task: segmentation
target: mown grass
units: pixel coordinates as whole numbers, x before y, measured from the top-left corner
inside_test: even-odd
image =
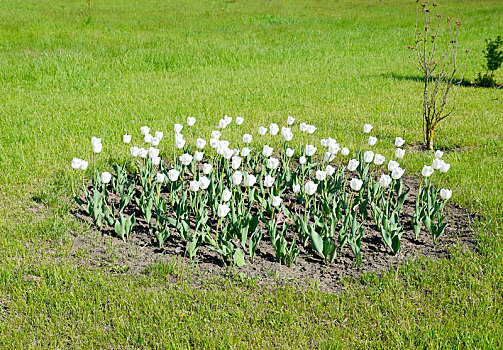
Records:
[[[452,170],[436,183],[454,189],[454,200],[478,215],[475,226],[479,244],[475,253],[454,248],[451,260],[412,262],[378,279],[370,275],[359,281],[347,281],[344,292],[334,295],[285,287],[260,287],[238,279],[218,279],[198,288],[170,283],[162,275],[174,267],[157,265],[148,275],[120,275],[76,265],[69,256],[68,234],[83,232],[87,229],[68,215],[69,194],[83,180],[69,170],[72,156],[91,159],[90,136],[102,137],[105,149],[93,163],[102,167],[125,156],[120,137],[127,130],[137,137],[141,124],[167,131],[190,115],[197,117],[198,132],[207,137],[216,123],[224,114],[245,116],[247,130],[291,115],[318,126],[317,137],[332,136],[346,146],[362,145],[361,127],[366,121],[374,125],[380,152],[390,157],[388,146],[398,134],[414,145],[421,141],[420,99],[421,83],[407,57],[407,45],[411,45],[415,6],[414,1],[270,1],[265,6],[263,1],[92,1],[90,18],[85,1],[25,1],[3,0],[0,4],[0,345],[5,348],[73,347],[78,348],[273,348],[413,348],[502,348],[503,248],[500,232],[502,220],[502,90],[461,87],[456,112],[437,132],[437,146],[445,151]],[[447,12],[460,14],[463,24],[459,47],[470,48],[465,77],[473,80],[480,69],[484,39],[503,33],[501,1],[448,1]],[[409,173],[416,173],[431,156],[412,147],[403,163]],[[165,153],[173,152],[164,141]],[[226,136],[237,139],[235,132]]]

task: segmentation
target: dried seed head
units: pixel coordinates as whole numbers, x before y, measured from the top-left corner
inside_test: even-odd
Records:
[[[426,7],[426,3],[422,3],[421,5],[424,9]]]
[[[452,18],[450,17],[447,18],[447,23],[450,23],[452,20]]]
[[[462,23],[458,20],[454,23],[456,23],[456,25],[460,26],[461,24]]]
[[[436,16],[438,18],[442,17],[441,16],[441,14],[437,13]]]
[[[437,7],[435,6],[438,6],[438,4],[439,3],[435,2],[434,1],[433,6]]]
[[[470,49],[466,49],[465,52],[468,53],[470,52]]]

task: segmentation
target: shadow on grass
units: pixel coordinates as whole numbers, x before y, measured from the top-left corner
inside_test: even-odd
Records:
[[[381,76],[387,78],[391,78],[402,81],[409,80],[407,81],[424,82],[424,79],[425,80],[423,76],[415,75],[407,75],[399,74],[392,72],[390,73],[382,73]],[[454,84],[460,84],[461,86],[468,87],[478,87],[472,82],[465,78],[463,79],[454,79]]]

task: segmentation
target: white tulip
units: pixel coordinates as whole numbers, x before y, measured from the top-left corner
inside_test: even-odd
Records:
[[[152,140],[151,145],[154,146],[158,146],[160,142],[160,139],[156,137],[155,136]]]
[[[258,131],[259,135],[263,136],[264,135],[267,133],[267,128],[263,127],[259,127]]]
[[[160,140],[158,141],[162,140],[163,136],[164,136],[163,132],[159,131],[155,131],[154,135],[155,137],[156,138]]]
[[[194,117],[190,117],[190,115],[187,119],[187,124],[188,126],[192,126],[195,125],[196,121],[196,118]]]
[[[294,155],[294,150],[290,148],[287,148],[286,151],[286,155],[289,159],[290,158]]]
[[[272,157],[267,160],[267,168],[268,168],[272,170],[277,169],[280,163],[280,161],[276,158]]]
[[[276,207],[276,208],[280,206],[282,202],[282,199],[278,196],[273,196],[272,199],[272,206]]]
[[[233,156],[232,159],[231,165],[234,170],[236,170],[240,167],[242,159],[238,156]]]
[[[193,192],[195,192],[199,191],[199,182],[195,180],[192,180],[189,185],[189,190]]]
[[[182,129],[183,129],[183,125],[176,123],[178,124],[174,124],[174,128],[175,134],[181,133]]]
[[[341,149],[338,143],[334,142],[335,143],[331,143],[329,140],[328,147],[328,152],[329,152],[334,155],[338,153]]]
[[[320,181],[324,181],[326,178],[327,174],[326,172],[321,170],[317,170],[315,175],[317,180]]]
[[[101,138],[98,138],[93,136],[91,139],[91,144],[93,145],[97,144],[101,144]]]
[[[422,176],[427,177],[431,176],[434,172],[434,168],[430,166],[425,165],[422,170]]]
[[[440,195],[442,199],[447,200],[449,200],[451,198],[452,194],[452,190],[442,188],[440,191]]]
[[[307,160],[305,156],[301,156],[299,159],[299,163],[303,165],[304,164],[308,161]]]
[[[232,150],[233,152],[233,156],[239,156],[240,152],[241,151],[237,148],[236,148]]]
[[[390,172],[394,170],[394,169],[399,167],[399,163],[393,160],[390,160],[388,164],[388,171],[390,171]]]
[[[232,192],[226,188],[226,189],[223,190],[222,195],[222,199],[224,202],[228,202],[231,198],[232,196]]]
[[[197,150],[194,154],[194,157],[195,161],[199,162],[203,160],[204,154],[204,152],[198,151]]]
[[[180,140],[176,140],[175,145],[177,149],[183,149],[184,145],[185,147],[186,141],[182,139],[178,139]]]
[[[374,161],[375,164],[378,165],[382,165],[385,161],[385,157],[383,155],[379,154],[375,154]]]
[[[159,183],[163,183],[165,180],[165,174],[161,173],[157,173],[156,176],[156,182]]]
[[[123,134],[123,143],[128,144],[131,142],[132,136],[132,135],[125,134],[124,136]]]
[[[213,130],[210,137],[211,139],[215,139],[218,140],[221,136],[221,132],[217,130]]]
[[[440,172],[445,173],[449,170],[450,166],[450,164],[443,161],[441,166],[440,168]]]
[[[401,147],[405,142],[405,140],[404,139],[400,137],[396,137],[395,139],[395,143],[394,143],[396,147]]]
[[[102,151],[102,147],[103,148],[101,143],[96,143],[92,145],[93,152],[96,153],[100,153]]]
[[[364,151],[364,162],[369,163],[371,163],[373,160],[374,156],[374,152],[370,151],[366,151],[365,153]]]
[[[144,135],[144,142],[147,143],[152,143],[153,139],[153,136],[151,134],[148,134]]]
[[[360,191],[361,187],[362,187],[363,181],[359,179],[355,178],[353,178],[350,182],[350,187],[355,191]]]
[[[184,140],[184,138],[183,134],[179,133],[175,133],[175,142],[179,140]]]
[[[294,184],[292,187],[293,192],[296,194],[300,192],[300,185],[298,184]]]
[[[175,169],[172,169],[168,171],[168,177],[171,182],[174,182],[178,180],[180,173],[179,171]]]
[[[363,132],[366,133],[371,133],[369,132],[373,129],[372,125],[368,124],[365,124],[363,128]]]
[[[268,187],[272,187],[274,185],[275,179],[275,178],[270,175],[267,175],[264,179],[264,186]]]
[[[306,194],[308,195],[312,195],[316,192],[317,188],[318,185],[316,184],[312,181],[309,181],[305,184],[304,189]]]
[[[278,124],[272,123],[271,123],[269,127],[270,134],[273,136],[277,135],[279,131],[279,127]]]
[[[225,148],[222,155],[225,159],[229,160],[234,154],[233,150],[229,149],[230,148]]]
[[[228,205],[223,204],[219,204],[217,211],[217,213],[218,217],[223,218],[230,212],[230,209]]]
[[[139,156],[142,158],[146,158],[148,154],[148,150],[143,148],[140,148],[139,151]]]
[[[328,147],[328,139],[321,139],[320,142],[321,146],[326,147]]]
[[[325,151],[324,160],[326,162],[331,162],[334,158],[335,160],[335,156],[333,155],[328,151],[326,153]]]
[[[257,178],[252,174],[248,174],[246,177],[245,182],[245,186],[250,187],[255,185]]]
[[[214,138],[210,139],[210,147],[214,149],[218,147],[219,143],[219,140],[217,139],[212,139]]]
[[[161,158],[159,157],[153,157],[152,159],[151,157],[152,163],[152,164],[157,166],[158,165],[160,164]]]
[[[287,125],[293,125],[295,121],[295,118],[291,116],[288,116],[287,121]]]
[[[112,175],[108,172],[102,172],[101,177],[101,181],[105,184],[109,183],[111,179]]]
[[[236,120],[236,124],[238,125],[242,125],[244,121],[244,118],[240,117],[237,117]]]
[[[247,157],[250,153],[250,149],[248,147],[244,147],[241,151],[241,155],[244,157]]]
[[[183,165],[187,166],[190,165],[193,159],[193,156],[187,153],[180,156],[179,155],[179,159]]]
[[[311,156],[315,154],[317,150],[317,148],[313,145],[307,145],[305,151],[307,156]]]
[[[358,160],[354,159],[352,159],[348,162],[348,166],[347,167],[349,171],[354,171],[358,168],[359,164],[360,164]]]
[[[199,179],[199,185],[200,189],[205,190],[209,187],[210,183],[210,181],[208,177],[204,176]]]
[[[377,140],[377,138],[372,136],[370,136],[368,140],[369,147],[370,146],[374,146],[376,144]]]
[[[283,137],[284,137],[285,141],[288,142],[292,140],[294,135],[290,128],[286,127],[283,127],[281,132]]]
[[[312,134],[318,129],[313,125],[308,125],[307,130],[306,130],[308,134]]]
[[[206,140],[202,139],[203,138],[198,138],[196,141],[196,147],[201,150],[205,148],[206,144]]]
[[[160,150],[154,147],[150,147],[148,150],[148,153],[150,158],[154,158],[159,156]]]
[[[307,124],[303,122],[302,122],[299,127],[302,132],[306,132],[308,128],[308,124]]]
[[[438,158],[442,158],[444,153],[442,151],[438,150],[435,152],[435,157]]]
[[[212,164],[206,163],[204,164],[203,165],[203,173],[206,175],[210,174],[210,173],[212,170]]]
[[[138,147],[134,146],[130,148],[130,152],[133,157],[138,157],[139,155],[140,149]]]
[[[335,172],[336,170],[333,166],[329,165],[328,165],[325,170],[325,172],[326,172],[328,176],[332,176]]]
[[[405,154],[405,150],[401,149],[402,148],[397,148],[395,152],[395,156],[397,159],[401,159],[403,158]]]
[[[390,184],[392,180],[390,176],[386,174],[382,174],[379,181],[380,186],[384,188],[387,188]]]
[[[245,144],[248,144],[252,142],[252,138],[253,139],[251,134],[244,134],[242,139]]]
[[[232,117],[229,117],[227,114],[226,116],[225,114],[224,119],[228,126],[232,121]]]
[[[80,169],[82,170],[86,170],[88,166],[89,163],[87,162],[89,161],[81,160]]]
[[[397,167],[392,170],[391,177],[396,180],[400,179],[403,175],[404,173],[404,169],[400,168],[401,167]]]
[[[141,134],[144,135],[148,134],[150,132],[150,128],[147,126],[142,126],[141,129]]]
[[[80,169],[81,164],[82,160],[78,158],[73,157],[71,163],[71,167],[74,169]]]
[[[432,166],[434,170],[439,170],[441,167],[443,162],[444,161],[439,158],[435,158],[432,163]]]
[[[343,147],[341,150],[341,154],[344,156],[348,156],[350,153],[349,149],[347,147]]]
[[[272,154],[273,150],[274,149],[267,145],[264,145],[263,148],[262,153],[264,157],[270,157]]]
[[[233,184],[237,186],[241,185],[243,178],[243,173],[240,171],[235,171],[233,175],[232,176],[232,180]]]

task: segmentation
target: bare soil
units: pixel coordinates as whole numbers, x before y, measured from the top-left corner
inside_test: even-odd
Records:
[[[357,278],[364,272],[373,273],[380,276],[383,272],[421,256],[429,258],[449,258],[450,248],[458,244],[463,249],[475,250],[476,240],[472,227],[473,215],[451,201],[448,206],[448,225],[444,234],[435,246],[429,233],[423,229],[416,240],[410,224],[419,185],[419,179],[415,177],[403,178],[404,187],[412,189],[404,205],[401,219],[405,231],[401,241],[401,252],[395,256],[385,247],[380,232],[369,218],[364,225],[365,232],[362,242],[362,265],[356,268],[354,256],[348,247],[338,256],[333,264],[326,264],[309,248],[303,248],[291,268],[280,264],[277,260],[272,246],[265,231],[257,250],[254,264],[246,257],[246,265],[240,268],[236,267],[233,273],[252,279],[259,284],[290,281],[308,287],[315,283],[321,289],[327,291],[336,291],[341,289],[341,280],[346,277]],[[184,256],[185,244],[174,231],[162,249],[158,248],[155,238],[148,233],[147,226],[138,211],[135,227],[127,242],[121,241],[111,229],[101,231],[91,230],[85,235],[70,235],[73,243],[72,255],[81,257],[80,261],[85,265],[97,267],[106,267],[114,273],[148,273],[151,265],[168,259],[186,267],[190,266],[189,282],[199,286],[208,278],[226,276],[229,272],[229,267],[225,265],[219,255],[203,246],[199,250],[194,262]],[[79,219],[92,225],[89,217],[78,210],[71,212]]]

